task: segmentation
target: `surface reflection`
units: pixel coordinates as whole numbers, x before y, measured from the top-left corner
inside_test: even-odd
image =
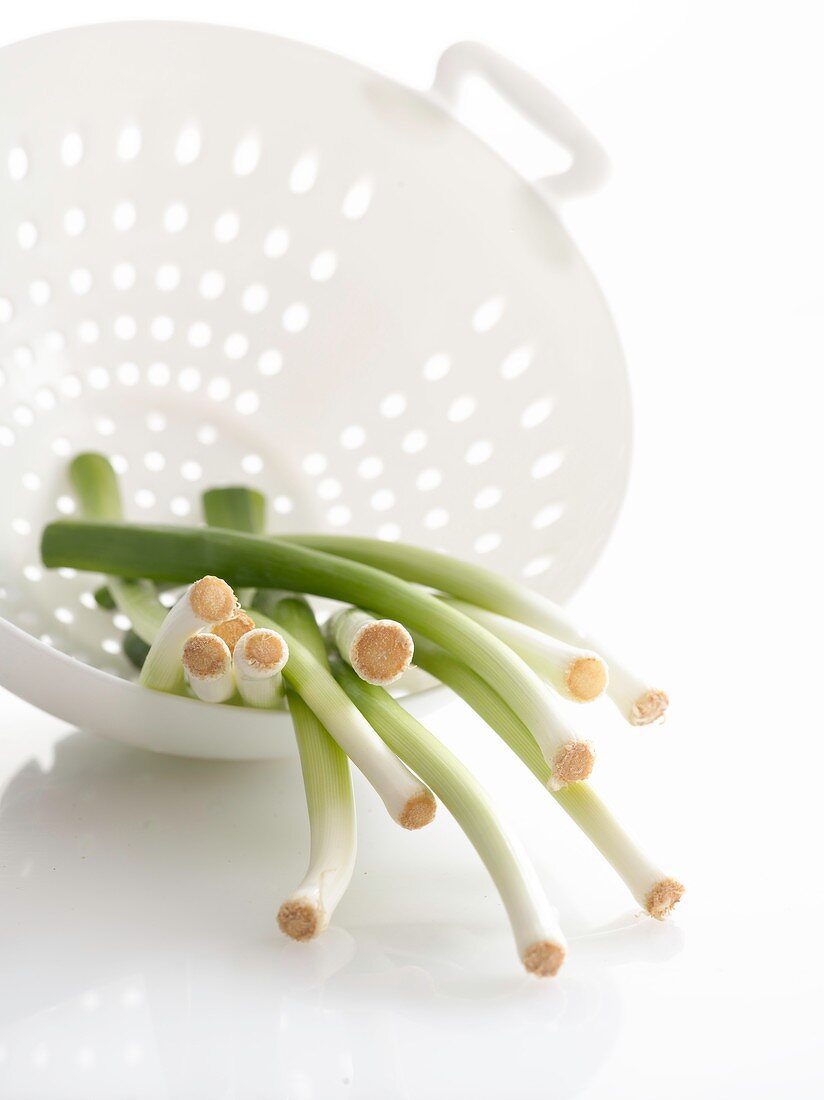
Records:
[[[337,926],[309,946],[286,941],[274,932],[274,912],[301,874],[307,843],[301,783],[297,761],[230,764],[154,756],[77,733],[58,742],[50,769],[31,760],[8,782],[0,800],[3,875],[0,902],[0,1096],[52,1096],[59,1080],[61,1097],[112,1097],[112,1083],[125,1081],[134,1097],[252,1097],[384,1100],[415,1095],[485,1098],[509,1096],[517,1076],[519,1098],[575,1096],[606,1062],[620,1026],[620,1001],[610,968],[630,960],[665,958],[681,948],[678,929],[629,918],[608,929],[575,936],[575,916],[564,913],[575,949],[561,981],[541,984],[519,973],[502,919],[494,925],[468,922],[463,873],[467,852],[444,837],[437,891],[425,921],[398,923],[400,886],[378,857],[377,841],[369,849],[370,886],[356,879]]]

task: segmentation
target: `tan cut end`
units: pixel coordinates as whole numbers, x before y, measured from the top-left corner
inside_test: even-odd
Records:
[[[591,701],[601,695],[607,686],[607,667],[599,657],[581,657],[572,661],[567,670],[566,680],[568,689],[571,696],[578,701],[585,702]]]
[[[630,710],[630,723],[637,726],[651,724],[664,716],[669,704],[669,699],[665,692],[651,689],[637,699]]]
[[[243,660],[251,670],[262,673],[271,673],[282,668],[288,656],[288,650],[285,642],[281,635],[272,630],[262,628],[250,631],[244,634],[241,646]]]
[[[539,977],[550,977],[556,975],[566,957],[566,952],[563,947],[550,941],[541,941],[529,947],[522,956],[522,960],[527,971]]]
[[[184,647],[182,660],[185,671],[192,679],[203,680],[214,679],[224,674],[229,666],[231,657],[228,647],[222,639],[213,634],[197,634],[188,639]]]
[[[233,618],[238,608],[238,604],[233,591],[227,583],[218,577],[206,576],[194,583],[189,590],[189,599],[192,610],[196,617],[206,623],[215,624]]]
[[[435,798],[427,788],[409,799],[403,809],[398,820],[400,825],[405,829],[416,830],[424,827],[430,823],[436,815],[437,805]]]
[[[279,929],[285,934],[298,941],[307,941],[312,939],[322,930],[319,910],[316,905],[305,899],[288,900],[281,905],[277,918]]]
[[[212,628],[212,633],[220,637],[225,642],[232,654],[238,641],[242,636],[255,628],[254,621],[243,611],[239,611],[235,617],[219,623]]]
[[[586,779],[590,774],[594,766],[595,754],[589,743],[581,741],[569,742],[560,749],[556,755],[553,764],[553,779],[562,784],[566,784]]]
[[[367,623],[358,630],[353,641],[349,657],[353,668],[362,679],[369,683],[380,686],[388,686],[397,680],[410,666],[414,653],[414,645],[410,635],[403,625],[393,620],[382,619]]]
[[[646,896],[645,907],[650,916],[657,920],[664,920],[671,912],[675,906],[681,899],[685,891],[684,886],[675,879],[667,878],[655,884]]]

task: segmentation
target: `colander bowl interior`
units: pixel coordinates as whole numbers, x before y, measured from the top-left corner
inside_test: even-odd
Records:
[[[194,25],[144,23],[85,28],[34,39],[0,51],[0,649],[2,683],[46,709],[108,735],[192,755],[278,755],[288,738],[287,718],[234,711],[232,728],[200,744],[204,708],[184,700],[154,700],[151,737],[120,645],[125,622],[99,611],[91,595],[100,577],[42,569],[37,543],[44,523],[77,510],[64,470],[79,450],[104,450],[120,474],[131,519],[200,522],[199,494],[213,484],[248,483],[269,495],[271,530],[331,530],[434,545],[525,580],[561,600],[582,580],[602,548],[623,497],[631,423],[625,374],[614,327],[590,273],[548,203],[435,100],[330,54],[258,33]],[[100,703],[101,684],[114,678],[105,691],[137,715],[117,718]],[[79,684],[77,706],[66,701],[66,677]]]

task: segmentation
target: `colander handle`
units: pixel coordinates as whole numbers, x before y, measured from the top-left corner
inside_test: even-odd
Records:
[[[555,200],[564,199],[590,192],[602,185],[608,173],[608,160],[602,147],[570,110],[534,77],[488,47],[472,42],[459,42],[448,48],[442,55],[438,63],[433,89],[435,94],[453,108],[457,102],[460,85],[467,77],[478,76],[485,80],[500,96],[527,119],[566,149],[572,156],[572,164],[565,171],[538,179],[536,185]]]

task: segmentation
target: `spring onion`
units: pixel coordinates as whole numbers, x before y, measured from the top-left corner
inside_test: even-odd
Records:
[[[212,633],[199,633],[188,638],[184,646],[182,656],[182,664],[186,681],[195,696],[202,701],[216,703],[226,702],[236,692],[232,666],[232,656],[228,646],[221,638]]]
[[[266,527],[267,499],[263,494],[255,489],[238,486],[224,486],[206,490],[202,495],[201,500],[204,518],[208,526],[261,535],[265,533]],[[254,594],[254,589],[240,589],[237,594],[239,602],[243,605],[251,604]]]
[[[76,455],[69,467],[69,478],[77,495],[81,514],[91,520],[118,522],[123,519],[123,509],[117,476],[109,461],[102,455],[91,451]],[[165,609],[158,602],[154,587],[144,580],[125,580],[118,577],[109,577],[106,585],[96,591],[95,598],[100,606],[111,610],[118,609],[129,618],[133,631],[147,642],[151,644],[165,615]]]
[[[541,783],[549,788],[555,799],[595,845],[625,882],[636,901],[654,918],[661,920],[669,914],[684,892],[683,886],[650,860],[622,827],[588,783],[580,782],[558,790],[551,790],[549,769],[524,724],[498,694],[472,670],[423,638],[415,636],[416,660],[421,667],[461,696],[523,761]]]
[[[355,806],[348,758],[297,692],[287,685],[286,696],[294,727],[301,762],[310,826],[310,855],[308,868],[299,886],[282,904],[278,913],[278,925],[284,933],[298,940],[308,940],[324,930],[351,880],[354,868],[357,844]],[[311,610],[305,600],[293,597],[280,600],[276,606],[279,619],[294,638],[299,641],[321,666],[328,669],[324,643]]]
[[[238,608],[234,593],[226,582],[215,576],[207,575],[192,584],[166,615],[152,644],[141,671],[139,683],[160,691],[174,691],[178,688],[181,675],[183,650],[188,639],[206,627],[212,627],[232,617]]]
[[[509,916],[519,954],[527,970],[539,976],[555,975],[566,955],[566,942],[532,865],[519,840],[505,827],[485,791],[460,760],[381,688],[366,684],[345,664],[337,664],[335,675],[350,697],[391,748],[430,785],[452,814],[475,848],[491,875]]]
[[[551,767],[556,785],[579,780],[590,774],[595,757],[590,745],[572,733],[545,684],[528,665],[488,631],[432,595],[378,569],[277,538],[264,538],[216,529],[132,525],[64,520],[50,524],[44,529],[41,552],[46,567],[68,566],[154,580],[186,581],[210,568],[240,586],[285,587],[352,603],[379,615],[393,616],[466,661],[495,687],[530,729]]]
[[[405,580],[422,584],[496,613],[522,622],[572,645],[591,650],[600,655],[609,669],[608,694],[622,715],[633,725],[647,725],[662,717],[668,706],[667,695],[633,673],[608,649],[586,635],[560,606],[523,585],[477,565],[412,545],[351,536],[311,535],[290,535],[281,536],[286,541],[388,571]]]
[[[378,619],[366,612],[351,607],[341,609],[333,614],[327,624],[327,634],[344,660],[352,666],[360,678],[373,685],[388,686],[397,681],[410,666],[414,651],[412,639],[409,633],[401,623],[390,619]]]
[[[246,705],[262,708],[278,706],[283,698],[283,687],[281,671],[287,662],[289,654],[288,646],[281,635],[274,630],[263,628],[257,628],[243,633],[234,647],[234,670],[238,692]]]
[[[591,650],[585,650],[554,638],[527,625],[462,601],[448,599],[451,605],[488,629],[513,649],[544,679],[563,696],[578,702],[588,702],[600,696],[608,685],[608,672],[604,661]]]
[[[272,620],[253,606],[252,614],[258,626],[277,631],[285,640],[289,651],[289,659],[283,670],[284,680],[297,692],[342,749],[375,789],[393,819],[403,827],[412,830],[428,825],[435,817],[436,803],[431,793],[385,745],[337,683],[326,665],[284,628],[280,620]]]

